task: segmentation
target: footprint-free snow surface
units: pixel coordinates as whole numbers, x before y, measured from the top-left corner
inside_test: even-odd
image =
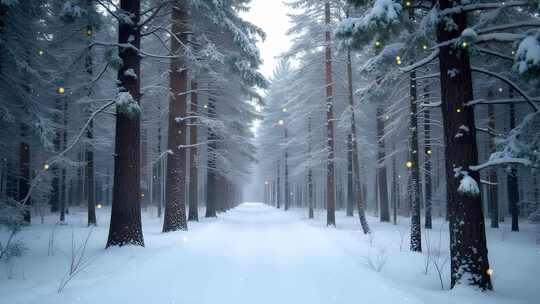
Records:
[[[426,254],[408,253],[407,218],[400,218],[400,226],[378,223],[376,218],[370,218],[374,234],[370,237],[361,234],[356,218],[348,218],[339,212],[337,228],[326,228],[322,212],[313,220],[307,220],[302,210],[286,212],[258,203],[246,203],[214,219],[203,219],[198,223],[190,223],[190,231],[162,234],[160,220],[149,212],[143,214],[146,248],[135,247],[103,249],[106,241],[108,211],[99,209],[100,226],[93,229],[83,259],[87,263],[85,268],[69,281],[62,291],[58,292],[59,285],[69,268],[72,238],[76,248],[81,245],[91,229],[84,226],[84,213],[72,212],[69,226],[54,226],[54,218],[45,218],[45,223],[28,228],[20,236],[30,249],[24,257],[1,266],[0,303],[71,304],[75,303],[184,304],[233,304],[362,303],[532,303],[540,296],[534,286],[539,268],[537,261],[540,255],[530,232],[521,233],[521,238],[513,239],[509,236],[504,239],[497,234],[489,236],[496,254],[490,253],[494,270],[495,292],[483,293],[463,287],[448,291],[448,266],[446,262],[447,230],[444,221],[423,239],[441,252],[444,291],[435,269],[431,266],[426,270]],[[512,256],[512,246],[520,246],[521,257]]]

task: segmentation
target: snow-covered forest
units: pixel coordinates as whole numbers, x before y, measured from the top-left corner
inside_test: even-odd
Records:
[[[311,303],[539,303],[540,295],[540,0],[87,0],[0,0],[0,303]],[[283,17],[288,20],[286,32],[274,37]]]

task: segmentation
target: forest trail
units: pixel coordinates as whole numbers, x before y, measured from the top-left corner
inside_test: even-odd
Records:
[[[90,230],[85,225],[85,212],[71,211],[70,226],[56,227],[54,255],[48,254],[47,249],[55,218],[47,218],[42,227],[38,225],[22,233],[23,240],[32,246],[25,258],[14,263],[12,279],[0,278],[0,304],[118,304],[122,303],[139,304],[259,304],[374,303],[439,303],[443,304],[456,303],[456,298],[465,303],[530,303],[504,297],[506,290],[495,296],[483,296],[471,290],[450,291],[441,291],[435,272],[422,276],[423,255],[399,251],[400,239],[395,226],[377,223],[376,219],[370,219],[378,234],[368,237],[361,233],[357,218],[340,217],[338,227],[325,227],[322,212],[313,220],[308,220],[302,211],[293,209],[287,212],[259,203],[245,203],[213,219],[202,218],[199,223],[190,223],[190,231],[161,234],[162,221],[152,213],[143,213],[143,224],[146,247],[129,247],[104,249],[108,230],[108,210],[100,210],[97,222],[102,224],[93,230],[85,256],[90,262],[87,267],[71,280],[61,293],[56,292],[60,281],[68,269],[72,231],[75,236],[75,244],[80,245]],[[367,265],[368,257],[374,260],[381,258],[379,248],[385,250],[388,260],[382,272],[377,272]],[[533,293],[525,297],[531,299],[535,297],[534,288],[524,286],[520,294]],[[399,229],[407,232],[408,226],[404,220]],[[498,250],[502,256],[509,252]],[[4,268],[0,268],[0,274],[5,274]]]
[[[215,222],[189,237],[185,242],[185,247],[156,257],[156,263],[149,263],[146,267],[158,276],[166,277],[164,286],[152,286],[155,276],[151,276],[137,283],[143,289],[152,290],[152,294],[174,303],[311,303],[350,303],[352,299],[358,299],[361,293],[364,303],[422,303],[410,295],[391,287],[385,280],[366,266],[361,257],[351,255],[329,234],[320,232],[323,228],[310,226],[306,221],[299,220],[297,212],[286,212],[258,203],[245,203],[223,215]],[[170,264],[161,265],[163,260],[169,260]],[[186,272],[186,266],[196,268]],[[182,256],[188,256],[189,260],[182,261]]]

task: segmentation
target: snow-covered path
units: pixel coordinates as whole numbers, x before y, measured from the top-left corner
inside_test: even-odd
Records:
[[[399,238],[394,225],[379,224],[373,219],[375,231],[380,231],[375,241],[358,232],[357,219],[341,217],[339,228],[326,228],[321,218],[309,221],[296,211],[286,212],[258,203],[245,203],[215,219],[204,219],[199,223],[191,223],[189,232],[160,233],[161,221],[152,216],[144,218],[146,248],[135,247],[103,249],[107,233],[106,223],[94,230],[86,255],[93,260],[87,268],[73,279],[61,293],[57,292],[58,285],[69,264],[69,249],[71,245],[71,231],[75,232],[76,243],[81,243],[89,230],[83,226],[84,216],[77,221],[77,214],[72,214],[72,227],[59,227],[55,239],[55,253],[49,256],[46,252],[51,233],[44,227],[23,232],[24,241],[32,245],[30,252],[13,268],[14,278],[9,280],[0,279],[0,303],[70,304],[74,303],[97,304],[117,303],[144,304],[221,304],[236,303],[279,304],[352,303],[458,303],[528,303],[528,300],[511,300],[504,294],[482,294],[470,290],[440,291],[437,275],[432,271],[428,276],[422,273],[423,256],[399,250]],[[378,259],[377,248],[387,249],[388,263],[380,274],[366,264],[367,256]],[[105,221],[109,213],[102,213],[99,221]],[[400,229],[407,229],[405,223]]]
[[[420,303],[409,296],[389,286],[363,264],[361,257],[355,257],[348,253],[327,234],[299,220],[297,213],[287,213],[261,204],[246,203],[231,211],[214,223],[182,238],[183,244],[160,253],[143,265],[138,265],[135,273],[126,275],[121,281],[130,281],[131,274],[139,277],[128,289],[114,290],[104,298],[113,298],[115,303],[129,301],[133,303],[271,303],[352,303],[362,293],[366,303]],[[138,294],[133,302],[133,295],[126,290],[146,290],[145,294]]]

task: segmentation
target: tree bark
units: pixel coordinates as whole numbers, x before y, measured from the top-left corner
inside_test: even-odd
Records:
[[[189,192],[189,208],[188,221],[198,221],[198,158],[198,150],[196,145],[198,141],[197,123],[198,124],[200,120],[196,119],[191,119],[190,134],[190,152],[189,157],[190,169]],[[190,106],[191,108],[190,115],[194,117],[198,116],[198,86],[197,81],[193,80],[191,82],[191,102]]]
[[[311,165],[311,163],[308,167],[308,218],[313,220],[314,216],[314,211],[313,180],[313,175]],[[311,117],[308,117],[308,153],[309,157],[311,157],[312,147],[312,132]]]
[[[377,148],[378,155],[377,168],[377,173],[378,194],[380,210],[380,222],[389,222],[390,220],[389,208],[387,180],[386,163],[385,143],[384,136],[385,128],[384,117],[384,112],[380,104],[377,108]]]
[[[88,193],[87,198],[87,206],[88,210],[87,214],[88,222],[88,226],[96,226],[97,224],[96,212],[95,189],[94,158],[94,154],[92,142],[94,137],[93,130],[93,120],[91,120],[86,133],[88,141],[88,144],[85,146],[86,150],[86,160],[85,173],[86,177],[85,179],[87,184],[86,188]],[[93,60],[90,47],[88,47],[86,51],[86,69],[89,79],[92,79],[93,71]],[[87,10],[93,10],[93,0],[87,0]],[[93,31],[92,25],[87,25],[87,31]],[[91,88],[88,88],[88,96],[91,96],[92,92]]]
[[[424,170],[425,190],[425,228],[432,229],[432,181],[431,177],[432,171],[432,157],[431,130],[431,114],[429,106],[425,106],[423,110],[424,114],[423,120],[424,124]],[[424,101],[430,96],[427,92],[427,86],[424,89]]]
[[[186,207],[186,176],[187,172],[186,155],[186,149],[187,129],[186,125],[187,107],[187,100],[185,92],[187,91],[188,79],[187,71],[184,60],[181,59],[184,51],[183,45],[187,45],[187,32],[188,12],[185,4],[179,3],[174,3],[172,11],[172,32],[177,37],[171,37],[171,52],[180,56],[171,60],[170,77],[170,90],[171,96],[169,102],[169,118],[168,149],[173,152],[167,155],[167,168],[166,193],[163,232],[168,232],[182,230],[187,230]],[[180,43],[177,39],[181,39]]]
[[[284,209],[285,211],[289,210],[290,206],[290,201],[291,197],[289,183],[289,178],[288,157],[288,150],[286,146],[285,148],[284,163],[284,195],[285,193],[284,200]],[[284,126],[284,139],[286,145],[288,135],[286,126]]]
[[[116,120],[115,153],[113,197],[109,234],[106,247],[130,245],[144,246],[141,222],[140,197],[140,113],[130,113],[124,109],[117,107]],[[137,51],[131,48],[120,48],[119,55],[124,63],[118,72],[118,80],[122,91],[129,93],[136,102],[140,102],[140,57]],[[140,31],[138,25],[140,18],[140,0],[120,0],[120,7],[125,13],[131,15],[131,22],[120,22],[119,27],[119,44],[130,43],[140,49]],[[132,69],[138,77],[126,75],[127,69]]]
[[[358,213],[359,220],[361,224],[363,232],[366,234],[370,233],[370,229],[365,215],[365,200],[364,196],[365,190],[363,192],[360,176],[359,154],[357,140],[356,122],[355,118],[354,105],[354,98],[352,90],[352,69],[347,73],[350,73],[348,88],[349,86],[349,103],[351,118],[351,127],[352,161],[352,166],[353,184],[354,192],[353,196],[356,201],[356,205]],[[348,50],[348,61],[351,62],[350,50]],[[350,66],[352,67],[352,62]]]
[[[469,167],[478,163],[477,146],[475,135],[475,124],[474,111],[472,107],[467,107],[466,103],[474,99],[470,64],[467,50],[459,50],[453,45],[441,46],[439,58],[441,93],[445,146],[447,185],[447,197],[449,217],[451,268],[451,288],[460,283],[476,286],[482,289],[492,289],[491,279],[488,271],[489,265],[481,198],[479,194],[462,193],[458,191],[464,173],[456,174],[461,170],[468,170]],[[452,19],[456,27],[448,27],[446,22],[439,22],[437,30],[437,39],[439,43],[458,38],[467,27],[467,18],[466,13],[460,12],[447,17]],[[449,0],[439,0],[439,7],[442,11],[456,5],[455,1]],[[479,185],[480,181],[479,173],[472,171],[465,172]]]
[[[507,176],[508,201],[510,209],[511,217],[511,231],[519,231],[519,215],[520,211],[519,206],[519,202],[520,198],[518,181],[517,170],[514,166],[512,166]],[[510,130],[516,129],[516,114],[515,105],[511,102],[509,105],[509,110]],[[514,94],[511,88],[509,97],[514,99]]]
[[[207,156],[208,160],[207,177],[207,195],[206,212],[205,217],[217,217],[216,208],[217,210],[216,193],[216,188],[217,184],[216,177],[216,165],[217,141],[217,136],[215,132],[212,128],[208,128],[208,133]],[[211,118],[215,118],[215,104],[213,100],[209,98],[208,109],[208,116]]]
[[[328,0],[325,3],[325,22],[326,26],[325,39],[326,44],[325,49],[325,68],[326,90],[326,110],[327,146],[328,152],[327,161],[326,198],[327,220],[327,226],[336,226],[335,215],[335,194],[334,143],[334,132],[333,101],[333,90],[332,67],[332,48],[331,33],[329,28],[331,20],[330,4]]]

